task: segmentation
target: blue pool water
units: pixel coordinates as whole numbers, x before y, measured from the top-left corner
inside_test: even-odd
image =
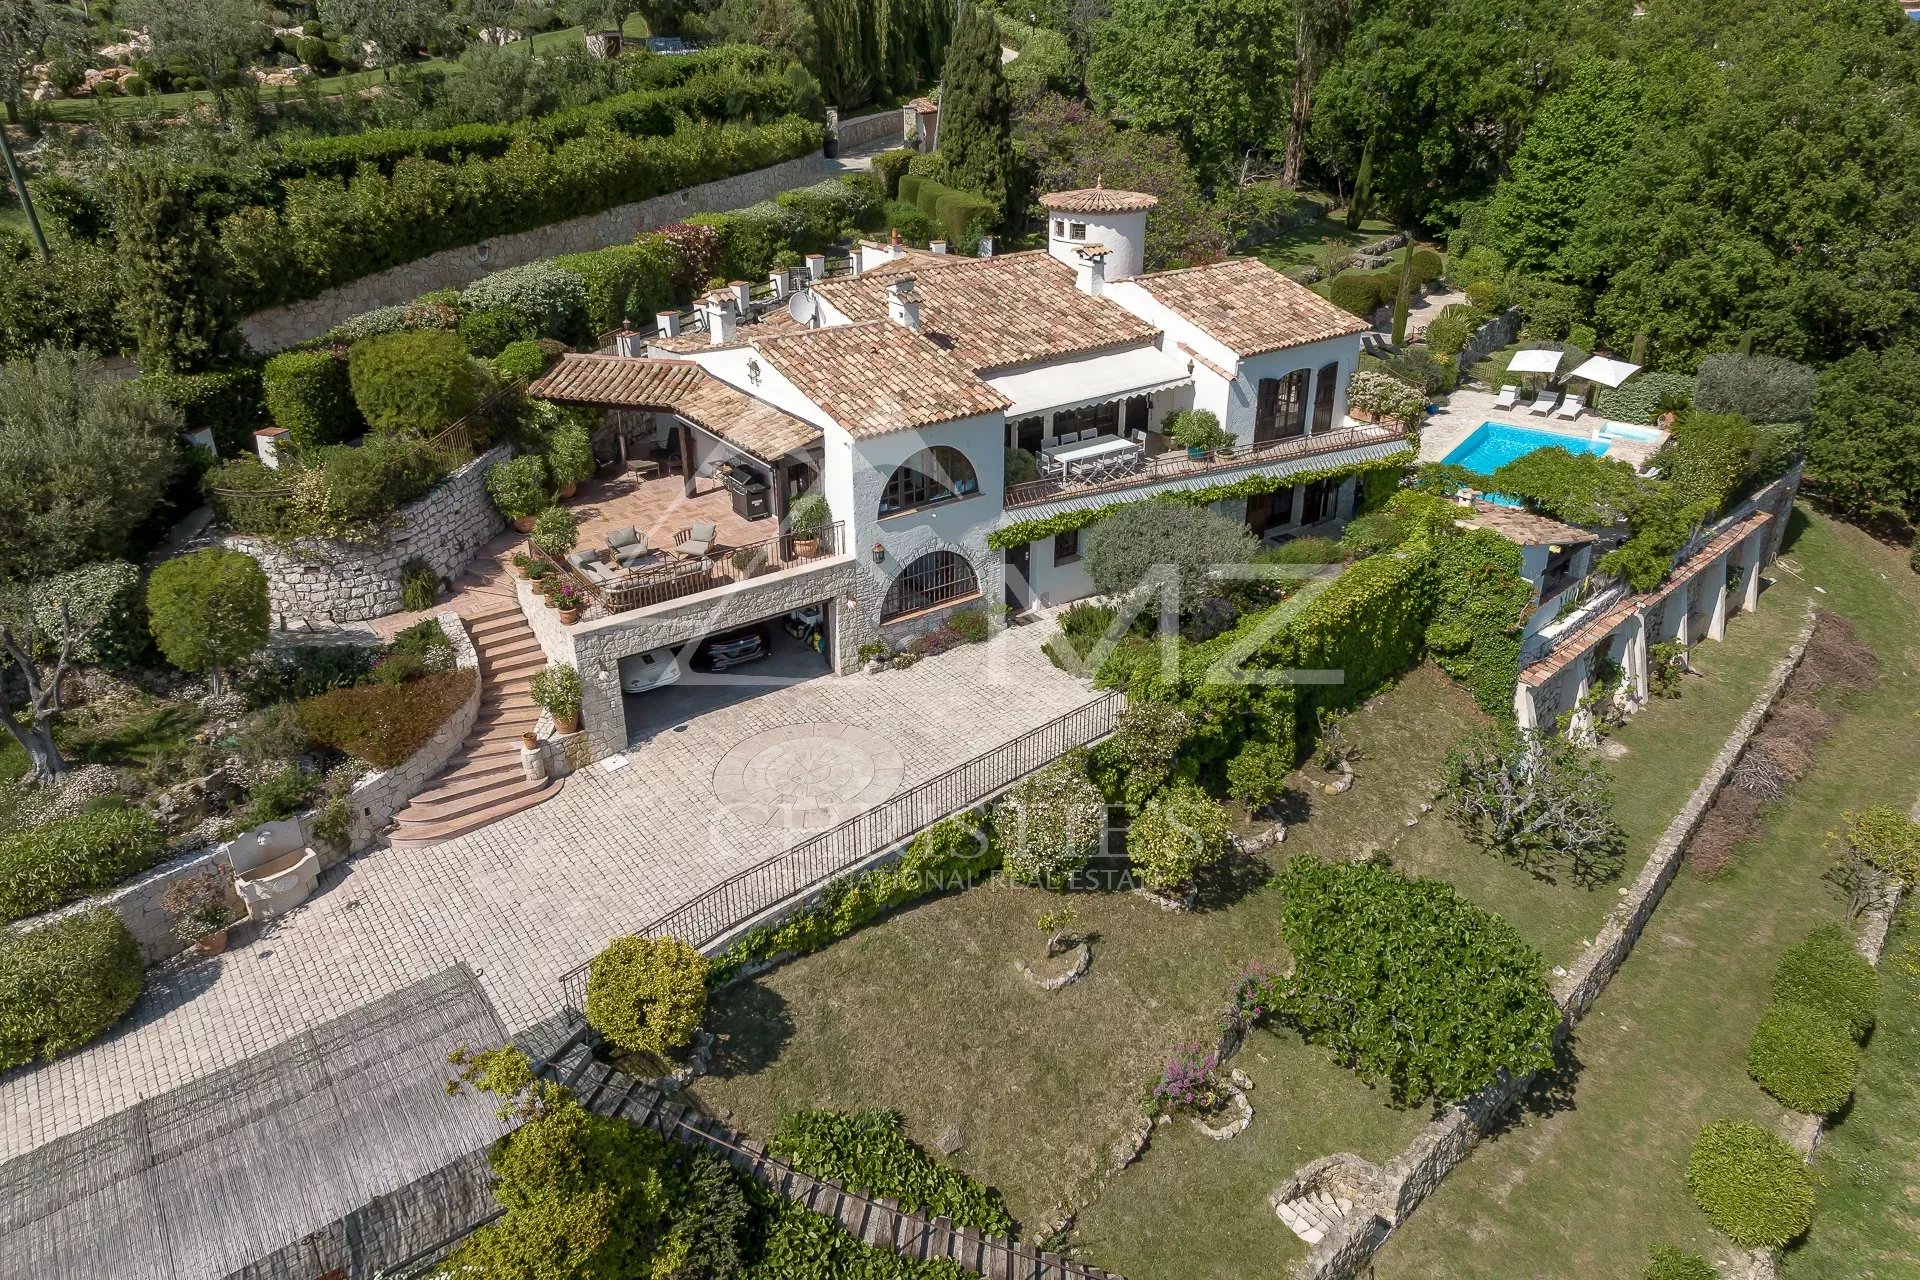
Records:
[[[1443,463],[1458,465],[1477,476],[1489,477],[1503,465],[1517,458],[1546,447],[1561,447],[1571,452],[1604,455],[1610,446],[1607,440],[1594,440],[1548,431],[1484,422],[1445,456]],[[1495,494],[1486,494],[1488,500],[1503,506],[1519,506],[1517,502]]]

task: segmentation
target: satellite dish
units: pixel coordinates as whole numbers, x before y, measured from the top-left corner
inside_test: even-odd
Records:
[[[791,295],[787,307],[790,318],[799,324],[811,326],[817,313],[817,304],[810,291],[804,289]]]

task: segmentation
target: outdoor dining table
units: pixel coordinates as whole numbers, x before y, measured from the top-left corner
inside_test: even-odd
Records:
[[[1060,446],[1044,451],[1044,456],[1061,467],[1069,475],[1074,467],[1109,459],[1121,454],[1141,452],[1142,447],[1139,443],[1117,435],[1102,435]]]

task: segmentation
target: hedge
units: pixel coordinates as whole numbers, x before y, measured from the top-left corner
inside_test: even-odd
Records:
[[[183,428],[189,432],[204,428],[211,431],[222,457],[237,452],[250,452],[254,447],[253,432],[265,422],[266,412],[263,400],[262,371],[259,366],[242,364],[232,368],[189,374],[148,373],[141,380],[158,389],[163,399],[181,416]],[[96,350],[110,350],[108,346],[98,346]]]
[[[1875,1021],[1879,997],[1877,972],[1854,947],[1851,938],[1840,925],[1831,923],[1818,926],[1803,940],[1780,957],[1773,972],[1771,991],[1773,1002],[1807,1005],[1849,1029],[1856,1038],[1863,1038]]]
[[[1399,284],[1398,273],[1389,271],[1373,272],[1349,270],[1334,277],[1328,284],[1328,298],[1336,305],[1364,319],[1369,318],[1376,310],[1396,299]]]
[[[1689,1190],[1713,1224],[1742,1246],[1778,1248],[1801,1236],[1810,1226],[1814,1196],[1811,1173],[1796,1151],[1780,1138],[1752,1123],[1722,1118],[1702,1130],[1693,1147],[1685,1176]]]
[[[367,338],[353,345],[347,362],[353,400],[370,427],[377,431],[429,436],[472,413],[482,396],[481,380],[459,335],[437,330],[415,330]]]
[[[1747,1071],[1765,1090],[1789,1109],[1826,1116],[1840,1109],[1851,1097],[1859,1065],[1859,1050],[1845,1026],[1823,1012],[1798,1004],[1775,1004],[1766,1011],[1748,1042]]]
[[[814,1177],[838,1181],[846,1187],[897,1200],[901,1211],[943,1217],[959,1228],[970,1227],[992,1235],[1010,1235],[1015,1225],[998,1192],[964,1173],[937,1162],[904,1135],[899,1113],[869,1108],[855,1113],[807,1109],[787,1115],[768,1143],[769,1154]]]
[[[579,277],[585,288],[585,319],[588,330],[597,335],[647,319],[676,302],[672,278],[675,256],[667,239],[657,233],[649,233],[626,245],[552,258],[551,265]]]
[[[625,936],[610,943],[591,961],[584,1010],[588,1024],[619,1050],[667,1055],[689,1044],[705,1012],[707,998],[706,975],[708,962],[698,951],[675,937]]]
[[[384,769],[398,766],[427,744],[450,715],[467,701],[477,677],[470,668],[432,674],[400,685],[370,684],[338,689],[295,704],[298,722],[312,740]]]
[[[286,429],[293,444],[303,449],[339,443],[355,435],[363,423],[349,386],[347,362],[331,348],[284,352],[267,361],[261,376],[267,409],[275,424]]]
[[[1696,381],[1691,375],[1660,372],[1643,372],[1616,388],[1600,388],[1594,409],[1608,419],[1639,424],[1653,424],[1659,415],[1662,402],[1692,402]]]
[[[911,205],[938,226],[956,251],[968,252],[999,219],[999,211],[994,202],[978,195],[950,187],[929,179],[906,175],[898,181],[898,199]]]
[[[117,1023],[135,1003],[145,978],[138,943],[114,913],[102,907],[43,928],[0,936],[0,1070],[51,1058],[91,1042]]]
[[[872,172],[881,183],[883,198],[890,200],[901,198],[899,194],[902,181],[907,175],[908,167],[919,152],[909,148],[897,148],[875,155],[872,160]]]
[[[396,163],[391,174],[363,170],[349,182],[336,177],[299,178],[287,184],[283,208],[250,207],[221,220],[220,239],[249,307],[259,307],[315,295],[335,285],[439,251],[598,212],[804,156],[820,147],[821,126],[791,115],[763,126],[695,124],[664,137],[634,138],[601,130],[548,147],[528,138],[517,139],[502,155],[445,162],[410,155]]]
[[[146,811],[114,804],[15,834],[0,843],[0,921],[22,919],[110,888],[153,865],[166,845],[163,831]]]

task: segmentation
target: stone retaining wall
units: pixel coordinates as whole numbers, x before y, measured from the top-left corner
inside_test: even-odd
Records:
[[[222,534],[221,544],[254,557],[268,577],[270,603],[277,627],[361,621],[401,611],[401,572],[408,561],[417,557],[450,582],[481,547],[505,528],[505,522],[483,491],[486,471],[511,457],[511,446],[499,445],[462,466],[423,497],[400,508],[387,539],[379,544],[360,544],[327,539],[306,539],[285,543],[248,535]]]
[[[435,253],[327,290],[319,296],[254,313],[240,323],[245,342],[258,353],[271,353],[320,336],[354,316],[384,306],[402,305],[436,289],[459,289],[488,273],[546,258],[627,243],[646,230],[698,214],[725,212],[749,206],[787,190],[809,185],[831,172],[826,161],[816,153],[794,160],[541,227]]]
[[[864,149],[877,143],[890,142],[896,146],[905,146],[905,131],[902,121],[902,113],[898,110],[890,110],[853,118],[840,120],[836,131],[842,153]]]
[[[449,717],[426,745],[399,766],[360,778],[347,797],[353,812],[350,849],[341,852],[320,845],[322,871],[369,847],[388,822],[456,754],[477,717],[482,683],[478,678],[466,702]],[[160,904],[168,888],[223,861],[219,847],[209,846],[187,853],[110,892],[19,922],[13,928],[33,930],[102,906],[114,911],[140,944],[144,964],[152,966],[184,951],[188,945],[173,932],[171,918]],[[458,615],[444,613],[438,619],[452,642],[457,667],[478,672],[477,653]],[[316,813],[309,811],[300,817],[308,833]]]
[[[1734,763],[1761,725],[1803,657],[1815,623],[1811,614],[1793,646],[1773,671],[1769,681],[1720,749],[1699,785],[1661,837],[1635,881],[1580,958],[1555,982],[1552,995],[1564,1012],[1555,1040],[1564,1042],[1626,958],[1677,871],[1686,846],[1733,769]],[[1451,1106],[1419,1132],[1408,1146],[1383,1168],[1382,1198],[1369,1205],[1360,1205],[1294,1269],[1295,1280],[1347,1280],[1360,1273],[1380,1246],[1523,1096],[1533,1079],[1502,1080]]]
[[[1505,312],[1489,321],[1476,330],[1464,348],[1457,354],[1455,362],[1457,369],[1464,374],[1481,360],[1515,341],[1520,328],[1521,316],[1518,308],[1510,308]]]

